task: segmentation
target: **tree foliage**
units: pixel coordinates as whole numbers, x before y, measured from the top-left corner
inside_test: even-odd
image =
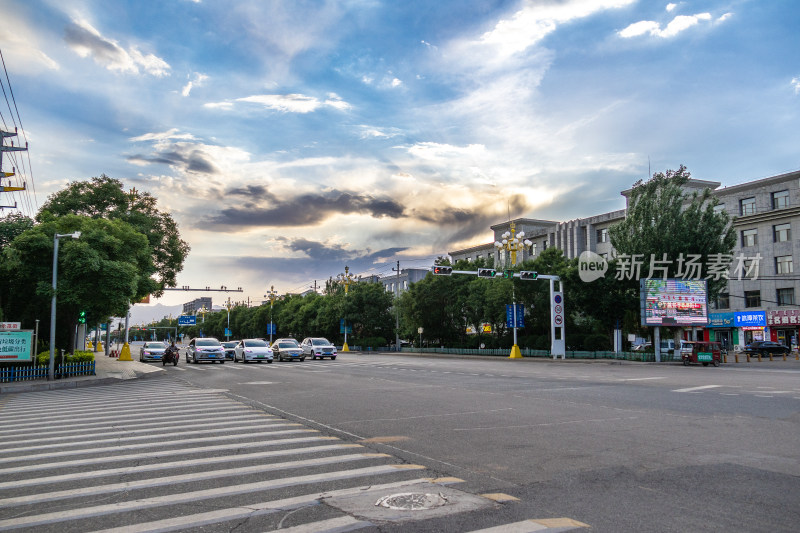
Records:
[[[101,218],[125,221],[147,238],[158,284],[152,294],[156,296],[163,294],[163,287],[175,287],[177,277],[189,252],[189,245],[181,239],[177,225],[169,213],[157,209],[157,200],[147,192],[125,192],[121,181],[102,175],[87,181],[76,181],[69,184],[66,188],[51,195],[41,209],[36,218],[38,222],[43,222],[51,218],[73,214],[97,219]]]
[[[669,170],[665,173],[657,173],[647,182],[638,181],[632,188],[625,220],[609,228],[611,242],[619,256],[623,254],[632,257],[638,253],[643,259],[641,274],[645,278],[650,272],[650,258],[667,261],[668,277],[684,277],[685,265],[678,260],[682,257],[687,260],[692,254],[698,256],[700,265],[707,266],[716,255],[729,256],[733,251],[736,237],[729,217],[725,211],[715,212],[714,208],[720,203],[707,188],[699,192],[688,193],[684,186],[689,182],[690,174],[682,164],[677,171]],[[709,293],[713,298],[727,285],[727,279],[709,279]],[[654,273],[654,277],[662,277],[660,273]],[[708,275],[704,269],[702,276]]]

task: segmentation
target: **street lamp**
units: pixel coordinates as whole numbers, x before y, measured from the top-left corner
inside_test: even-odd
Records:
[[[225,305],[227,312],[227,324],[226,333],[225,338],[226,336],[226,341],[229,340],[230,334],[230,310],[233,305],[232,304],[229,296]]]
[[[271,345],[273,337],[272,337],[274,329],[272,312],[274,300],[277,299],[278,295],[277,291],[274,290],[274,285],[272,285],[265,295],[265,297],[269,299],[270,305],[270,322],[269,327],[270,343]]]
[[[344,274],[340,273],[337,277],[338,281],[344,285],[345,295],[349,294],[348,293],[349,285],[353,283],[354,277],[353,275],[349,273],[349,267],[346,265]],[[347,342],[347,330],[346,317],[344,320],[344,341],[342,349],[343,352],[348,352],[349,348]]]
[[[495,242],[494,245],[498,250],[509,251],[511,267],[516,266],[516,256],[517,252],[522,250],[523,245],[527,247],[531,246],[532,242],[526,239],[521,242],[525,235],[524,230],[515,235],[515,225],[513,221],[510,222],[510,230],[502,234],[502,242]],[[522,356],[517,343],[517,320],[515,294],[513,279],[512,277],[512,309],[513,325],[513,344],[510,358],[521,358]]]
[[[56,300],[57,278],[57,261],[59,245],[59,239],[67,237],[77,239],[81,236],[80,230],[70,234],[54,234],[54,241],[53,263],[52,274],[52,289],[51,312],[50,335],[49,357],[48,376],[48,380],[54,380],[54,366],[56,315]]]
[[[205,314],[208,312],[207,308],[203,305],[201,308],[196,311],[196,314],[202,314],[203,318],[202,323],[204,323]]]

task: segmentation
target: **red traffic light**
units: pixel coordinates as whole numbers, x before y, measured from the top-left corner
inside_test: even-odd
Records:
[[[448,266],[434,266],[432,269],[433,274],[436,275],[446,275],[448,276],[452,274],[452,267]]]

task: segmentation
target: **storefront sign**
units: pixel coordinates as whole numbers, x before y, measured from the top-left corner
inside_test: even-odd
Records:
[[[724,313],[709,313],[709,324],[705,327],[712,328],[733,328],[735,323],[734,318],[734,313],[730,312]]]
[[[774,310],[770,311],[767,317],[767,322],[769,326],[796,326],[800,325],[800,309],[788,309],[786,310]]]
[[[0,330],[13,331],[20,331],[21,329],[21,322],[0,322]]]
[[[735,327],[757,327],[762,328],[767,325],[766,318],[766,313],[763,311],[753,311],[751,312],[738,312],[734,313],[734,319]]]

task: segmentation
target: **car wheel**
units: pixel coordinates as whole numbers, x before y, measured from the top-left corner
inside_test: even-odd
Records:
[[[689,360],[687,359],[683,359],[683,362],[684,366],[688,366],[689,364]]]
[[[302,362],[303,360],[304,362],[305,357],[301,357],[299,360]]]
[[[720,361],[715,359],[713,362],[713,364],[715,367],[719,367],[720,365]]]
[[[270,364],[274,361],[271,360],[268,360],[267,363]]]
[[[331,357],[332,362],[334,360],[336,360],[336,357]]]
[[[165,366],[166,365],[166,361],[163,359],[162,360],[162,366]]]
[[[316,360],[318,358],[316,356],[312,356],[312,360]]]
[[[198,364],[198,361],[196,355],[193,355],[193,364]]]

